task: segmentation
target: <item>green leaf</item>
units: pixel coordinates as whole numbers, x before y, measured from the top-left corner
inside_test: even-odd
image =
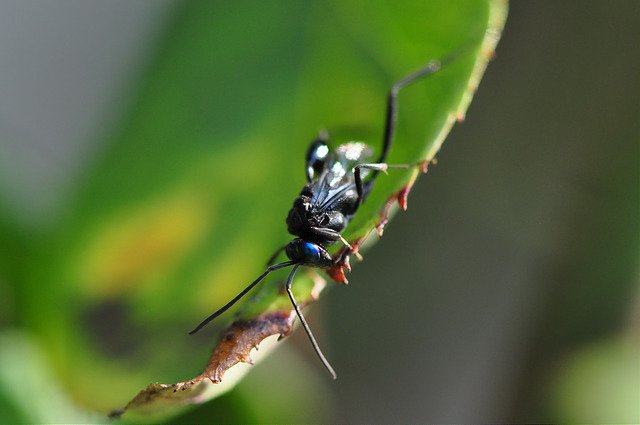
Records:
[[[287,297],[280,291],[284,273],[275,273],[237,307],[241,319],[225,331],[204,374],[198,375],[212,337],[233,317],[230,313],[194,338],[185,333],[261,273],[268,256],[290,238],[283,219],[304,182],[304,153],[319,129],[327,127],[335,143],[362,139],[379,150],[387,90],[394,81],[432,60],[462,51],[461,57],[433,76],[401,92],[399,129],[388,163],[409,163],[432,159],[453,123],[462,118],[498,39],[506,13],[506,3],[496,0],[439,1],[402,3],[388,2],[256,2],[189,2],[179,14],[138,89],[128,117],[69,204],[64,221],[39,247],[25,286],[25,321],[42,337],[56,371],[79,403],[103,413],[123,404],[141,387],[159,380],[181,384],[149,386],[130,406],[148,420],[161,418],[188,403],[202,402],[230,389],[243,372],[235,365],[224,377],[223,384],[214,384],[235,362],[248,360],[249,350],[269,334],[289,334],[294,317]],[[381,210],[413,180],[418,170],[395,171],[380,176],[371,195],[344,233],[351,242],[361,239],[381,220]],[[315,301],[325,283],[314,271],[299,274],[293,289],[302,305]],[[238,343],[224,343],[231,332]]]
[[[19,331],[5,329],[0,334],[0,423],[83,423],[100,422],[101,417],[95,413],[77,408],[72,401],[65,396],[50,371],[43,351],[32,338]]]
[[[603,423],[636,423],[640,414],[639,404],[640,398],[640,389],[638,380],[640,349],[634,333],[601,341],[582,348],[566,357],[554,371],[550,387],[551,394],[549,401],[555,416],[567,422],[578,422],[585,420]]]

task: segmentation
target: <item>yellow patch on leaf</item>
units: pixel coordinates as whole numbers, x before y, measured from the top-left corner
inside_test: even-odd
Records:
[[[177,197],[159,199],[139,206],[134,210],[123,211],[106,221],[89,241],[85,250],[87,254],[78,273],[80,284],[90,295],[100,297],[115,296],[169,272],[190,249],[198,242],[206,227],[211,226],[211,208],[199,201],[197,196],[186,196],[182,194]]]

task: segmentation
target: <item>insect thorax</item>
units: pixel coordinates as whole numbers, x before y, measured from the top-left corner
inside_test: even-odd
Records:
[[[311,197],[305,195],[303,189],[303,194],[297,197],[290,210],[286,220],[289,233],[300,238],[325,246],[330,245],[339,240],[339,234],[346,226],[352,214],[344,214],[352,211],[354,203],[351,201],[341,203],[337,209],[322,210],[315,208],[311,202]]]

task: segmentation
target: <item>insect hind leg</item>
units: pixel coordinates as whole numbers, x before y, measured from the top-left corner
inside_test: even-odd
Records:
[[[385,163],[395,136],[395,131],[397,126],[398,110],[398,97],[399,93],[402,89],[431,75],[436,73],[453,62],[457,60],[474,49],[474,45],[470,44],[444,57],[439,60],[435,59],[428,62],[415,71],[396,81],[388,92],[385,119],[385,124],[383,136],[382,151],[376,162],[379,163]],[[372,174],[375,177],[380,170],[374,170]]]
[[[383,140],[383,145],[381,153],[376,163],[384,163],[388,155],[394,138],[397,125],[398,111],[398,97],[400,90],[409,85],[439,71],[442,66],[442,62],[437,60],[431,60],[421,68],[414,72],[395,82],[388,93]],[[381,170],[374,170],[374,177],[377,173]]]

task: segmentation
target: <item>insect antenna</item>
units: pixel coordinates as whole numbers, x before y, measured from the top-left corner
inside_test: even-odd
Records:
[[[235,297],[232,300],[202,321],[202,322],[188,334],[193,335],[210,322],[226,311],[238,301],[260,282],[270,273],[276,270],[290,266],[295,264],[297,266],[298,264],[293,261],[288,261],[270,266],[255,280],[243,290]]]
[[[337,376],[334,370],[322,352],[311,331],[292,293],[291,288],[293,278],[300,264],[295,264],[288,277],[286,286],[286,290],[299,319],[317,355],[334,380],[338,377]]]

